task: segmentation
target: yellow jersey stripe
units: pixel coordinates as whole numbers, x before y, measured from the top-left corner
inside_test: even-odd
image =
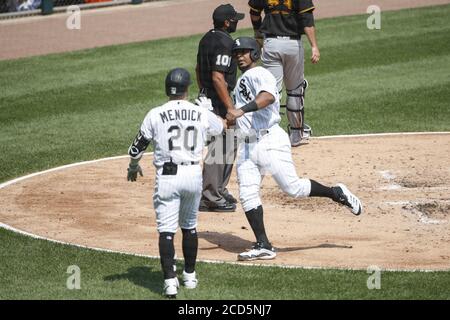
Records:
[[[311,11],[316,8],[314,7],[316,6],[312,6],[312,7],[305,9],[301,11],[300,12],[300,13],[304,13],[310,11]]]

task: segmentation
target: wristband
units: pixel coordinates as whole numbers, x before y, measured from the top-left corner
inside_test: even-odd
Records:
[[[254,100],[244,106],[240,109],[245,112],[244,113],[257,111],[258,109],[258,107],[255,100]]]

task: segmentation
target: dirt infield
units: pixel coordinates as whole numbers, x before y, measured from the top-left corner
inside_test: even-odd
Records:
[[[62,52],[119,44],[171,37],[203,33],[212,27],[211,15],[214,8],[219,4],[228,2],[233,4],[237,10],[247,13],[247,18],[239,23],[239,28],[246,28],[251,26],[248,16],[247,0],[172,0],[136,5],[127,5],[109,8],[81,11],[81,30],[70,30],[66,28],[66,21],[69,15],[65,13],[51,15],[0,21],[0,60]],[[316,2],[316,17],[321,18],[357,14],[365,14],[368,6],[376,4],[383,10],[395,10],[399,9],[450,3],[450,0],[431,0],[425,1],[411,0],[320,0]]]
[[[326,199],[311,198],[298,200],[290,198],[281,192],[269,176],[263,181],[262,192],[268,234],[278,251],[277,260],[266,262],[287,265],[352,268],[366,268],[371,265],[396,269],[450,269],[450,256],[448,250],[450,246],[450,165],[450,134],[419,134],[315,139],[308,145],[293,149],[293,156],[300,176],[310,177],[328,184],[344,182],[363,200],[364,213],[357,218],[346,209]],[[0,221],[18,229],[52,239],[94,247],[158,256],[156,224],[152,202],[154,171],[151,161],[152,156],[148,155],[143,160],[144,178],[133,184],[125,180],[128,159],[124,158],[81,165],[29,178],[0,189]],[[253,236],[240,206],[236,213],[199,213],[199,259],[236,261],[236,255],[251,246]],[[233,194],[238,194],[235,172],[229,186]],[[176,250],[181,254],[181,234],[176,235]]]

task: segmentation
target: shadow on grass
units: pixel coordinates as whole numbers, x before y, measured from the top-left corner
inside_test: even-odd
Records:
[[[240,253],[252,247],[253,242],[243,239],[237,236],[233,235],[229,233],[207,232],[199,232],[197,237],[204,239],[209,242],[216,245],[216,247],[210,248],[201,248],[198,250],[211,250],[215,249],[220,248],[228,252],[236,253]],[[286,252],[307,250],[314,249],[324,249],[328,248],[335,249],[350,249],[353,247],[349,245],[343,245],[328,243],[324,243],[326,244],[322,244],[311,246],[285,247],[284,248],[276,247],[277,252]]]
[[[151,267],[147,266],[141,266],[137,267],[132,267],[128,269],[126,273],[111,275],[104,277],[105,281],[111,281],[127,280],[133,283],[138,286],[148,289],[157,294],[161,294],[162,288],[163,277],[160,269],[155,270]]]

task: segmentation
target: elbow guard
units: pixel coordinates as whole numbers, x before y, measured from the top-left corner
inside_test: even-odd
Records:
[[[139,159],[147,148],[150,142],[150,141],[146,139],[141,131],[140,131],[135,138],[133,142],[129,148],[128,153],[132,159]]]

